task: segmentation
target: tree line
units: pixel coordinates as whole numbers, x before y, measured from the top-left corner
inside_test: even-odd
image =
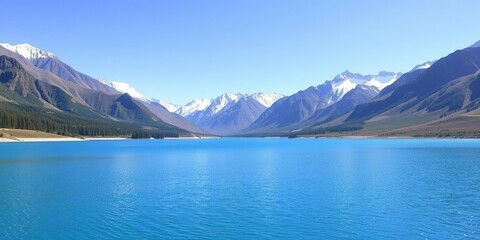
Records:
[[[178,137],[177,133],[158,130],[154,129],[150,130],[143,130],[140,126],[128,123],[122,122],[107,121],[103,122],[79,118],[69,114],[58,112],[45,112],[45,109],[40,109],[35,107],[19,106],[12,107],[1,103],[0,108],[0,128],[8,128],[34,130],[68,136],[87,136],[94,137],[117,136],[137,138],[153,138]]]

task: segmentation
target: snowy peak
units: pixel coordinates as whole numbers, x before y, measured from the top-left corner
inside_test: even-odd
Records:
[[[337,96],[342,97],[348,92],[355,88],[358,85],[372,86],[377,88],[379,91],[391,84],[398,79],[402,75],[399,73],[384,71],[379,72],[377,75],[364,75],[357,73],[351,73],[348,70],[336,76],[330,83],[332,86],[332,90]]]
[[[249,96],[264,106],[268,108],[269,107],[278,100],[284,97],[284,95],[276,93],[256,93],[249,95]]]
[[[55,58],[57,57],[53,54],[49,52],[44,51],[31,45],[26,43],[24,44],[13,45],[6,43],[0,43],[0,47],[1,46],[7,49],[20,55],[29,60],[41,58]]]
[[[363,85],[368,86],[372,86],[378,89],[378,93],[380,91],[397,80],[402,74],[400,73],[381,71],[380,73],[375,76],[374,76],[369,80],[363,83]]]
[[[212,111],[213,114],[215,114],[219,112],[226,106],[230,103],[232,102],[236,102],[245,95],[242,94],[226,93],[225,93],[213,100],[213,101],[209,107]]]
[[[372,75],[363,76],[363,75],[357,73],[353,73],[347,70],[342,73],[336,76],[332,81],[333,82],[340,82],[349,81],[353,83],[360,84],[370,79]]]
[[[436,61],[430,61],[426,62],[422,64],[420,64],[414,67],[412,70],[413,71],[421,69],[427,69]]]
[[[110,86],[110,84],[104,79],[100,77],[98,78],[96,78],[96,80],[105,85]]]
[[[185,117],[191,115],[195,113],[204,111],[209,112],[208,115],[214,115],[224,110],[228,107],[236,103],[243,98],[246,100],[253,100],[268,108],[276,101],[285,96],[277,93],[256,93],[252,94],[230,93],[225,93],[213,99],[206,98],[193,100],[182,107],[178,108],[177,113]]]
[[[150,102],[151,100],[137,91],[137,90],[126,83],[113,81],[110,85],[112,87],[118,91],[122,93],[127,93],[134,98],[135,98],[144,102]]]
[[[145,96],[132,87],[127,83],[113,81],[112,83],[108,84],[105,80],[101,79],[97,79],[103,83],[112,87],[121,93],[127,93],[134,98],[141,101],[146,103],[150,103],[155,102],[160,104],[166,108],[169,112],[176,112],[180,107],[179,105],[166,102],[157,99],[151,98],[149,98]]]
[[[332,88],[332,92],[337,96],[340,98],[344,96],[345,94],[353,89],[358,85],[351,80],[349,79],[345,79],[342,81],[333,81],[331,82]]]
[[[184,106],[177,109],[176,112],[178,114],[185,117],[186,116],[190,115],[199,111],[202,111],[209,107],[213,100],[211,99],[205,98],[201,98],[203,99],[196,99],[188,103]]]
[[[167,102],[153,98],[149,100],[157,103],[158,103],[166,108],[169,112],[174,113],[178,110],[181,106],[177,104]]]

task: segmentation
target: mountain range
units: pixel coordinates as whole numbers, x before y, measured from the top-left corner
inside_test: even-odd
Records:
[[[235,133],[247,127],[252,123],[268,108],[276,101],[284,96],[277,93],[235,94],[231,93],[226,93],[214,99],[204,99],[194,100],[176,111],[178,112],[201,128],[210,133],[220,135],[227,135]]]
[[[284,130],[288,130],[302,122],[312,119],[322,117],[321,112],[328,107],[333,105],[337,106],[336,103],[342,100],[344,96],[353,91],[362,96],[351,99],[357,102],[351,102],[351,107],[369,100],[373,97],[382,89],[386,86],[394,82],[402,73],[396,73],[383,71],[376,75],[363,75],[346,71],[335,77],[335,78],[315,87],[310,87],[304,90],[298,92],[275,103],[254,122],[246,129],[242,132],[249,133],[261,132],[265,133],[272,132],[276,132]],[[345,111],[352,110],[344,106]],[[347,96],[351,98],[352,93]],[[335,111],[330,113],[337,113]]]
[[[377,74],[366,75],[345,71],[319,85],[309,87],[289,96],[276,93],[256,93],[252,94],[226,93],[214,98],[195,99],[183,106],[147,97],[126,83],[93,78],[76,70],[62,61],[54,54],[26,44],[13,45],[5,43],[0,45],[0,127],[25,128],[74,135],[98,136],[111,135],[129,135],[141,137],[157,137],[187,135],[253,136],[291,136],[347,135],[390,136],[480,136],[478,129],[480,125],[480,41],[471,46],[454,52],[440,59],[419,64],[406,73],[382,71]]]

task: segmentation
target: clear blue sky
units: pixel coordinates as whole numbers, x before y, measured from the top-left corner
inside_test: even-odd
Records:
[[[198,0],[140,1],[67,1],[63,0],[33,1],[13,1],[2,1],[2,11],[0,24],[1,36],[0,42],[19,43],[28,43],[54,53],[71,66],[94,77],[101,77],[109,81],[128,82],[147,96],[183,104],[194,98],[213,97],[227,91],[249,93],[261,91],[291,94],[312,85],[320,84],[346,69],[364,74],[375,73],[381,70],[407,71],[417,64],[441,57],[457,49],[465,47],[480,39],[480,33],[478,29],[480,0],[364,1],[333,0],[329,1],[301,0],[236,0],[202,1]]]

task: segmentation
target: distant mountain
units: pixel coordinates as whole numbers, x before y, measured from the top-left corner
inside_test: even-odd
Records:
[[[346,113],[343,117],[331,121],[329,125],[340,129],[344,126],[352,126],[352,124],[363,123],[363,131],[368,134],[424,134],[428,136],[436,136],[424,129],[429,129],[445,133],[452,134],[462,134],[478,130],[478,126],[472,124],[480,121],[476,114],[470,112],[477,112],[480,105],[480,47],[458,50],[435,62],[428,68],[416,68],[405,74],[394,83],[382,90],[378,95],[367,102],[356,106],[351,112]],[[449,128],[446,124],[452,124],[455,128]]]
[[[362,120],[367,120],[372,118],[387,111],[392,112],[388,115],[398,115],[404,113],[412,113],[424,110],[431,112],[434,110],[440,110],[439,115],[452,111],[458,110],[468,103],[464,97],[468,88],[451,92],[452,86],[449,85],[459,78],[474,74],[480,69],[480,48],[467,48],[455,52],[437,61],[429,68],[422,72],[414,78],[392,89],[390,94],[379,99],[373,99],[371,102],[357,106],[347,120],[351,121]],[[443,96],[439,98],[432,99],[433,96]],[[446,92],[451,96],[445,96]],[[469,89],[474,91],[476,89]]]
[[[371,87],[379,91],[396,80],[402,74],[383,71],[376,75],[363,75],[346,71],[336,76],[333,80],[328,81],[316,87],[311,87],[276,102],[269,108],[251,125],[242,132],[246,133],[271,132],[282,131],[310,118],[318,111],[320,111],[341,100],[347,93],[354,89],[359,85],[363,85],[366,87]]]
[[[430,67],[435,61],[430,61],[426,62],[422,64],[416,65],[411,71],[419,70],[422,69],[426,69]]]
[[[23,102],[27,102],[48,108],[78,114],[88,112],[88,108],[83,105],[78,103],[67,93],[57,87],[38,80],[31,76],[23,67],[20,63],[13,58],[5,56],[0,56],[0,83],[10,90],[25,98]],[[93,113],[98,117],[102,115]]]
[[[149,98],[139,92],[134,88],[127,83],[126,83],[114,81],[109,84],[105,82],[103,82],[104,84],[109,85],[119,92],[122,93],[127,93],[131,96],[143,102],[148,103],[157,103],[161,105],[166,108],[169,112],[173,113],[177,111],[180,107],[180,105],[176,104],[169,103],[153,98]]]
[[[283,95],[272,93],[257,93],[249,95],[244,95],[230,107],[213,115],[204,122],[202,123],[201,127],[210,133],[221,135],[228,135],[233,134],[247,127],[252,123],[272,104],[277,100],[283,97]]]
[[[245,95],[244,96],[244,97],[251,98],[256,101],[262,105],[267,108],[271,106],[274,103],[285,96],[281,94],[275,93],[253,93],[255,94]]]
[[[36,48],[29,44],[23,44],[13,45],[6,43],[0,43],[0,47],[1,46],[11,51],[21,55],[25,58],[29,60],[31,60],[43,58],[57,58],[53,53],[47,52],[40,49]]]
[[[109,85],[117,91],[121,93],[127,93],[131,96],[141,101],[148,102],[150,102],[150,99],[139,92],[134,88],[130,86],[130,85],[126,83],[113,81]]]
[[[203,99],[197,99],[192,101],[188,103],[184,106],[179,107],[176,111],[177,114],[181,114],[180,115],[185,117],[193,114],[199,111],[202,111],[209,107],[213,100],[211,99],[205,98],[201,98]]]
[[[122,93],[127,93],[134,98],[138,100],[148,109],[156,116],[163,121],[169,124],[185,129],[189,131],[199,133],[204,132],[194,124],[188,120],[177,114],[172,111],[168,110],[166,106],[172,109],[179,108],[172,104],[166,104],[161,101],[154,99],[148,98],[126,83],[119,82],[115,82],[115,81],[110,84],[113,88]]]
[[[100,135],[136,134],[140,136],[148,136],[144,131],[156,131],[162,134],[175,134],[191,132],[216,134],[221,136],[242,135],[268,136],[273,135],[287,136],[349,131],[362,134],[437,136],[448,134],[476,136],[480,122],[480,41],[471,46],[457,51],[441,59],[420,64],[405,74],[382,71],[375,75],[364,75],[346,71],[318,86],[313,86],[287,97],[273,93],[260,93],[250,94],[226,93],[213,99],[205,98],[191,101],[184,106],[168,103],[145,96],[127,83],[117,82],[108,83],[100,79],[94,79],[70,67],[53,54],[26,44],[13,45],[0,43],[0,126],[51,131],[63,134]]]
[[[159,120],[149,111],[127,94],[121,95],[109,95],[96,91],[90,91],[91,97],[85,96],[85,101],[96,99],[95,103],[91,105],[77,102],[71,95],[59,87],[34,78],[16,58],[0,55],[0,114],[3,120],[11,119],[1,123],[3,127],[17,127],[36,130],[53,131],[60,133],[81,134],[95,136],[101,134],[126,134],[141,130],[146,125],[154,129],[173,133],[186,132],[174,127]],[[95,93],[97,98],[93,97]]]
[[[181,107],[181,105],[173,103],[171,103],[160,100],[153,98],[149,99],[153,102],[157,102],[158,103],[167,109],[169,112],[174,113]]]
[[[335,103],[323,109],[317,111],[310,117],[304,121],[297,124],[296,128],[303,128],[307,126],[314,126],[323,124],[328,123],[333,120],[351,111],[358,105],[367,102],[373,98],[379,93],[379,89],[377,87],[366,84],[361,84],[363,85],[358,85],[353,89],[344,95],[342,99]]]
[[[153,125],[166,126],[169,128],[173,125],[183,129],[187,128],[191,131],[196,130],[200,131],[196,126],[177,115],[170,113],[162,107],[153,106],[149,108],[145,107],[142,101],[133,100],[130,102],[127,101],[130,95],[122,97],[121,93],[112,87],[98,80],[94,81],[112,90],[107,92],[96,90],[81,84],[64,79],[48,70],[42,69],[34,65],[32,58],[40,56],[38,59],[45,59],[50,58],[59,60],[54,55],[32,47],[28,45],[18,45],[25,46],[14,49],[17,53],[0,46],[0,55],[5,55],[16,59],[33,78],[57,87],[72,97],[74,101],[80,104],[85,105],[100,113],[105,114],[114,119],[131,122],[153,124]],[[133,103],[138,106],[136,108],[128,107],[124,107],[123,103]],[[31,50],[29,55],[24,49]],[[114,92],[114,94],[108,93],[109,92]],[[26,55],[20,55],[19,53]]]
[[[203,99],[195,100],[180,108],[177,112],[182,113],[185,117],[193,122],[202,129],[209,133],[221,135],[227,135],[241,130],[249,125],[258,118],[259,115],[267,108],[271,106],[274,102],[283,97],[283,95],[275,93],[265,93],[243,94],[226,93],[214,99]]]
[[[190,131],[201,132],[195,125],[179,116],[168,111],[163,105],[159,106],[160,101],[153,100],[146,97],[127,84],[119,82],[113,82],[109,84],[102,80],[92,78],[85,74],[81,73],[64,63],[57,57],[53,54],[34,47],[28,44],[11,45],[9,44],[0,44],[0,53],[21,60],[27,71],[43,81],[59,87],[65,91],[77,101],[95,107],[103,106],[95,109],[107,113],[115,114],[112,112],[108,112],[104,103],[95,102],[101,100],[111,104],[114,97],[108,96],[101,96],[102,94],[113,95],[119,95],[125,93],[139,101],[147,108],[141,108],[148,112],[152,112],[156,119]],[[135,114],[119,114],[114,117],[119,117],[135,116]],[[91,96],[95,96],[93,102]],[[129,119],[121,119],[132,121]]]
[[[190,114],[185,116],[188,119],[203,129],[203,125],[208,121],[208,119],[212,116],[217,113],[234,105],[242,96],[241,94],[225,93],[212,100],[210,104],[204,109],[195,111]]]
[[[75,83],[85,88],[104,92],[110,94],[118,94],[119,92],[114,89],[91,77],[85,74],[79,72],[63,62],[53,54],[34,47],[29,44],[25,44],[11,45],[4,42],[1,46],[11,51],[19,54],[29,61],[35,66],[41,69],[45,70],[54,74],[62,79]]]

